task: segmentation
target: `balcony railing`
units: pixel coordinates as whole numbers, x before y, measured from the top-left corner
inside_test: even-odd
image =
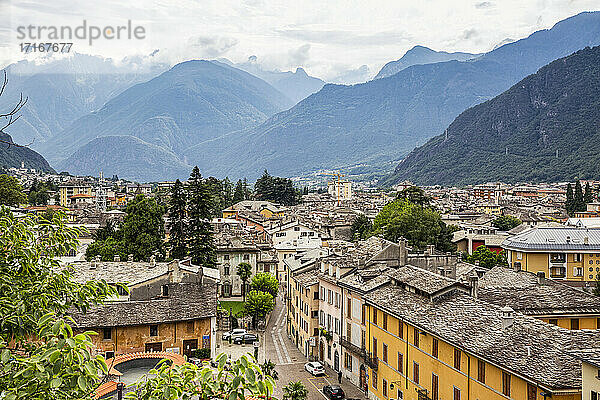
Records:
[[[365,353],[363,358],[366,365],[373,370],[378,370],[378,360],[375,356],[374,358],[370,353]]]
[[[345,337],[340,337],[340,344],[347,349],[352,352],[361,357],[364,357],[366,354],[366,350],[354,344],[349,340]]]

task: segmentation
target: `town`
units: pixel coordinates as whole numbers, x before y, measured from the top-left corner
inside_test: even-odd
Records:
[[[69,312],[75,332],[94,331],[92,353],[103,356],[110,368],[105,382],[96,389],[97,398],[125,391],[161,357],[176,364],[214,362],[218,354],[226,354],[227,364],[249,353],[284,384],[275,386],[273,396],[281,398],[301,384],[309,399],[338,398],[340,391],[350,398],[393,399],[496,398],[572,398],[597,385],[598,351],[595,346],[600,337],[600,181],[515,185],[491,183],[462,187],[417,187],[406,181],[386,190],[353,188],[353,182],[335,172],[321,188],[295,188],[295,196],[287,196],[291,181],[264,173],[253,188],[241,181],[235,189],[213,178],[203,178],[196,168],[187,181],[140,184],[121,180],[41,173],[24,167],[8,169],[0,178],[0,201],[10,207],[10,222],[62,218],[66,229],[78,229],[78,243],[60,256],[60,268],[68,268],[78,285],[97,279],[116,289],[100,304]],[[201,243],[196,251],[188,236]]]

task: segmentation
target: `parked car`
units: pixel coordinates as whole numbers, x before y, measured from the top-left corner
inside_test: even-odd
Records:
[[[341,387],[337,385],[327,385],[323,387],[323,393],[328,399],[333,400],[342,400],[345,398],[345,394]]]
[[[305,369],[314,376],[321,375],[325,374],[325,370],[323,366],[320,362],[316,361],[314,362],[309,362],[304,365]]]
[[[189,357],[188,360],[188,362],[197,366],[202,366],[203,364],[201,359],[193,357]]]
[[[235,329],[231,331],[227,332],[224,333],[222,337],[223,340],[229,340],[229,338],[234,339],[247,333],[246,329],[240,329],[242,328],[238,329]]]
[[[252,334],[246,333],[245,335],[239,336],[234,339],[234,343],[237,344],[241,344],[243,343],[250,344],[255,342],[258,341],[258,336],[254,334]]]

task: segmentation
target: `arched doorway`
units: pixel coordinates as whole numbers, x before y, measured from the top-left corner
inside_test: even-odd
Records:
[[[364,390],[366,390],[366,369],[364,365],[362,363],[360,366],[360,383],[359,387]]]
[[[324,360],[324,344],[321,340],[320,342],[319,349],[319,360],[322,361]]]
[[[338,350],[335,350],[334,357],[334,369],[335,371],[339,371],[340,370],[339,365],[339,354]]]

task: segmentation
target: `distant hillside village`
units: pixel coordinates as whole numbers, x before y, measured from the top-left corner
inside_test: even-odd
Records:
[[[71,314],[79,331],[95,329],[94,350],[109,359],[135,353],[156,352],[194,357],[200,348],[214,356],[221,348],[220,333],[238,326],[264,330],[264,316],[244,313],[244,302],[256,289],[256,277],[267,274],[275,278],[279,290],[275,297],[286,305],[285,332],[308,360],[320,360],[373,399],[404,398],[405,393],[428,393],[429,398],[467,398],[464,392],[481,399],[578,398],[584,388],[598,386],[600,323],[600,213],[599,181],[530,185],[484,184],[460,188],[427,187],[422,190],[405,181],[389,191],[352,191],[352,182],[334,177],[321,192],[304,191],[297,204],[285,205],[261,199],[258,192],[246,188],[244,198],[219,210],[209,222],[214,252],[213,260],[197,263],[191,254],[173,258],[169,245],[175,238],[172,206],[178,181],[148,184],[37,173],[23,168],[9,171],[26,188],[37,182],[53,181],[57,191],[49,193],[48,206],[13,205],[12,214],[22,217],[60,210],[66,214],[68,225],[86,228],[75,251],[62,257],[61,263],[71,265],[76,282],[102,278],[111,285],[126,284],[110,302]],[[108,225],[120,229],[142,197],[165,205],[160,240],[166,244],[166,253],[151,252],[140,255],[89,251],[105,236]],[[587,200],[566,212],[567,198]],[[415,235],[423,220],[434,223]],[[278,353],[272,361],[285,363],[284,355]],[[192,180],[180,187],[192,187]],[[243,264],[248,273],[239,272]]]

